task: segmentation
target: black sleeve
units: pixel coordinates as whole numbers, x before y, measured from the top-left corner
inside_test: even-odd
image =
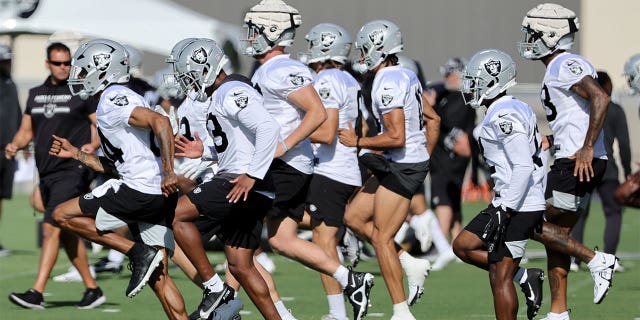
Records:
[[[614,107],[615,113],[615,118],[612,123],[617,124],[613,128],[613,138],[618,141],[620,158],[624,173],[625,178],[631,174],[631,154],[628,127],[625,114],[623,109],[619,106],[615,105],[609,107]]]

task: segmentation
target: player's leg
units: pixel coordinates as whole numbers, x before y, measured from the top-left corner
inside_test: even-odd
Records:
[[[155,270],[149,281],[149,283],[160,302],[166,314],[169,319],[188,319],[183,298],[180,292],[168,272],[168,259],[169,253],[167,249],[162,247],[157,247],[164,255],[161,265]]]
[[[515,271],[518,267],[519,259],[515,260],[508,257],[504,257],[501,261],[489,264],[489,276],[494,302],[494,308],[496,315],[496,319],[501,320],[514,320],[517,318],[518,304],[518,298],[512,281]]]
[[[335,319],[342,320],[347,318],[346,310],[342,288],[338,282],[332,277],[321,273],[320,278],[326,295],[329,308],[329,314],[335,318]],[[319,221],[313,220],[313,242],[319,245],[332,260],[339,261],[338,253],[336,247],[338,244],[338,240],[336,236],[339,229],[338,227],[328,225],[323,221]]]

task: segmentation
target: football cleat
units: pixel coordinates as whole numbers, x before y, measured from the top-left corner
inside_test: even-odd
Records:
[[[526,270],[527,274],[527,279],[524,283],[520,283],[521,290],[524,294],[526,299],[527,309],[527,316],[529,320],[533,319],[537,314],[540,308],[542,303],[543,292],[544,270],[535,268],[530,268]]]
[[[201,302],[198,307],[189,317],[190,320],[199,319],[208,319],[215,309],[224,304],[234,299],[234,292],[236,291],[225,283],[223,283],[223,290],[216,292],[211,291],[209,288],[205,288],[203,293],[203,297]]]
[[[594,282],[594,298],[593,302],[597,304],[601,303],[611,286],[615,265],[618,260],[618,258],[614,255],[596,251],[596,254],[592,260],[588,265]]]
[[[366,315],[369,305],[369,298],[371,289],[373,286],[373,280],[374,276],[371,273],[357,272],[350,269],[348,277],[348,283],[344,290],[344,294],[352,305],[354,314],[354,320],[360,320]]]

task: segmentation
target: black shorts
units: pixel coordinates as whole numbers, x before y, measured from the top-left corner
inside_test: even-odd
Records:
[[[463,179],[460,179],[456,176],[449,175],[442,173],[431,172],[431,205],[433,209],[439,206],[450,206],[453,212],[461,212],[461,192]]]
[[[353,194],[357,187],[339,182],[318,174],[314,174],[311,179],[306,202],[305,208],[312,218],[320,221],[324,221],[326,225],[334,227],[340,227],[344,224],[343,221],[347,202]]]
[[[79,168],[76,170],[66,170],[57,172],[53,174],[41,177],[39,185],[42,201],[45,208],[44,217],[43,221],[55,225],[52,216],[54,210],[56,206],[66,201],[82,195],[88,191],[92,176],[86,168]]]
[[[198,224],[198,228],[201,234],[212,232],[227,246],[251,249],[259,248],[264,218],[273,201],[266,196],[254,191],[250,192],[247,201],[240,201],[231,204],[225,196],[232,190],[233,186],[227,179],[215,178],[200,185],[186,195],[196,207],[201,215]]]
[[[376,177],[381,185],[393,192],[398,194],[410,200],[418,188],[424,181],[429,169],[429,160],[418,163],[399,163],[391,162],[381,155],[370,153],[366,153],[359,157],[359,161],[371,171]]]
[[[489,254],[489,263],[501,261],[503,257],[508,257],[514,259],[523,257],[528,239],[533,237],[534,230],[539,230],[542,223],[543,210],[539,211],[523,212],[512,212],[511,216],[507,224],[506,231],[503,243],[497,244],[497,248]],[[468,224],[465,229],[481,238],[485,227],[491,216],[483,210],[483,211],[474,217]],[[491,204],[488,208],[494,208]]]
[[[550,204],[557,208],[575,212],[581,208],[585,208],[589,201],[589,196],[595,187],[600,184],[604,175],[607,164],[607,160],[599,159],[593,159],[592,164],[594,175],[589,182],[584,181],[580,182],[578,177],[574,176],[575,160],[560,158],[555,161],[547,175],[547,186],[545,192],[545,197]]]
[[[151,224],[164,226],[171,229],[175,214],[175,210],[178,198],[178,194],[174,193],[168,197],[161,195],[143,193],[131,188],[124,184],[121,184],[117,192],[113,188],[109,188],[105,194],[99,197],[95,197],[92,193],[87,193],[79,199],[79,204],[83,213],[91,213],[96,214],[100,208],[107,213],[129,224],[140,222],[145,222]]]
[[[268,213],[268,216],[274,218],[284,218],[288,216],[298,221],[302,221],[311,175],[305,174],[292,167],[285,162],[279,159],[274,159],[270,167],[270,170],[275,188],[275,199],[271,208]]]
[[[414,197],[416,195],[420,195],[424,196],[425,194],[425,184],[423,181],[419,186],[414,193]]]
[[[0,152],[0,199],[11,199],[12,195],[13,181],[16,168],[16,163],[15,159],[5,159],[4,152]]]

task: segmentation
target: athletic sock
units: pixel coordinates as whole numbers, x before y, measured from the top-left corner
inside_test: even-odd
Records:
[[[447,239],[440,228],[438,220],[433,211],[429,210],[423,214],[432,216],[430,228],[433,243],[439,253],[447,252],[451,250],[451,247]]]
[[[145,245],[141,243],[137,242],[135,242],[132,248],[127,252],[127,256],[131,257],[134,256],[141,254],[143,252],[144,252]]]
[[[558,319],[565,319],[569,316],[569,312],[568,310],[561,313],[557,313],[549,312],[547,315],[547,319],[551,320]]]
[[[124,257],[125,255],[116,250],[112,249],[110,249],[108,256],[108,260],[111,262],[122,264],[124,259]]]
[[[274,304],[278,313],[282,319],[288,319],[293,317],[289,310],[287,309],[282,300],[280,300],[275,303]]]
[[[347,315],[346,311],[345,302],[343,294],[334,294],[330,295],[326,295],[329,307],[329,314],[339,320],[343,320],[347,319]]]
[[[527,270],[526,268],[518,267],[513,277],[513,280],[521,284],[525,282],[527,279]]]
[[[406,314],[411,314],[409,307],[406,300],[396,304],[393,304],[393,315],[398,315],[398,316]]]
[[[209,288],[211,291],[216,292],[220,292],[224,288],[222,279],[217,275],[219,274],[213,274],[215,275],[208,280],[202,283],[204,288]]]
[[[349,269],[341,265],[340,265],[333,275],[333,279],[334,277],[340,284],[343,289],[348,285],[348,281]]]
[[[399,260],[403,269],[405,269],[405,266],[408,266],[414,258],[415,257],[413,257],[405,251],[403,251],[399,256]]]

